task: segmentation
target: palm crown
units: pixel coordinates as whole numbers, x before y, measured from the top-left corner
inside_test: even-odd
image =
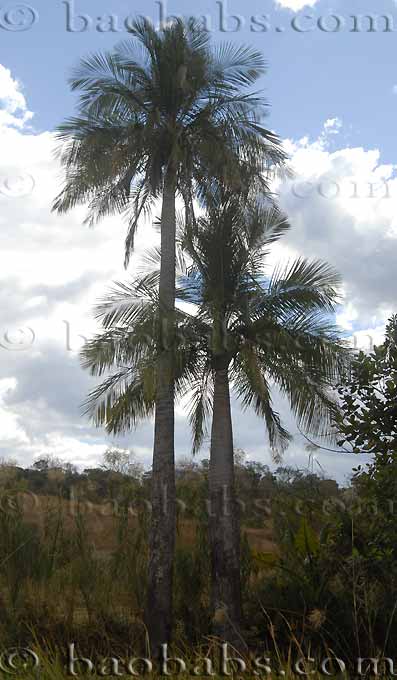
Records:
[[[202,217],[184,227],[180,240],[188,262],[181,261],[178,282],[177,336],[174,354],[174,376],[177,399],[189,395],[189,409],[195,451],[202,444],[212,403],[214,370],[228,368],[232,387],[245,407],[252,406],[265,421],[271,445],[275,453],[282,451],[290,438],[272,404],[271,390],[274,385],[287,397],[293,412],[303,429],[314,434],[324,433],[329,427],[336,405],[329,388],[337,381],[348,359],[348,354],[330,318],[338,298],[339,277],[328,264],[299,258],[282,269],[277,267],[269,277],[267,262],[268,250],[289,228],[286,218],[276,209],[258,200],[250,201],[246,206],[236,197],[213,202]],[[126,430],[151,413],[154,406],[156,344],[153,331],[158,313],[158,272],[156,267],[130,284],[118,284],[96,311],[106,330],[84,347],[83,362],[95,376],[114,371],[89,397],[87,405],[97,424],[103,424],[113,433]],[[158,252],[148,258],[155,265]],[[193,306],[187,311],[186,302]]]
[[[265,65],[261,54],[249,47],[236,47],[228,43],[210,49],[208,34],[192,19],[185,21],[179,20],[157,32],[147,19],[136,20],[131,30],[132,38],[123,42],[111,53],[99,53],[81,61],[70,81],[72,89],[81,91],[78,117],[71,118],[58,128],[59,156],[66,173],[65,185],[54,204],[54,209],[62,213],[80,203],[89,203],[87,221],[90,225],[105,215],[121,212],[127,215],[129,228],[126,243],[126,260],[133,247],[133,240],[139,218],[161,193],[167,169],[172,165],[177,177],[177,188],[188,207],[209,182],[219,181],[238,186],[242,191],[245,176],[255,168],[257,181],[268,188],[262,171],[270,166],[281,165],[285,159],[277,137],[260,125],[265,105],[259,96],[244,90],[253,84],[264,71]]]

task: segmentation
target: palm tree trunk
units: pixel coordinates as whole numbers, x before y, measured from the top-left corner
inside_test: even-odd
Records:
[[[230,402],[228,368],[224,366],[215,371],[213,415],[211,438],[209,486],[210,490],[210,515],[209,519],[211,554],[211,600],[213,615],[213,633],[238,649],[244,647],[241,635],[241,593],[240,570],[240,532],[238,507],[235,494],[234,471],[233,438]]]
[[[175,254],[176,220],[175,199],[176,187],[175,172],[168,168],[164,184],[161,226],[161,261],[159,295],[160,305],[158,339],[160,350],[156,375],[156,396],[152,483],[152,512],[150,536],[150,548],[146,610],[146,621],[152,653],[157,654],[161,645],[170,641],[172,625],[173,564],[175,540],[176,507],[175,498],[174,441],[174,398],[173,353],[175,298]]]

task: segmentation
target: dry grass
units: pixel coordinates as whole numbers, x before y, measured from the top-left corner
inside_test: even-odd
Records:
[[[80,506],[80,512],[83,517],[89,538],[97,557],[107,557],[114,552],[117,546],[117,530],[119,519],[117,515],[117,507],[110,504],[96,504],[84,501]],[[24,513],[24,519],[28,522],[39,527],[43,531],[45,521],[49,514],[56,514],[60,509],[64,526],[66,531],[73,531],[78,511],[77,502],[57,498],[53,496],[38,496],[35,501],[29,494],[22,493],[17,495]],[[277,548],[273,538],[272,522],[268,519],[265,526],[261,528],[242,527],[247,537],[249,546],[257,552],[270,553],[277,553]],[[197,536],[197,521],[190,519],[181,518],[178,522],[178,540],[183,547],[192,547],[196,544]],[[136,529],[139,523],[139,518],[131,512],[128,521],[128,525],[131,530]]]

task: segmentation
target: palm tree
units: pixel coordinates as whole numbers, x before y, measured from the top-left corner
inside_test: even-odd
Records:
[[[291,438],[272,405],[271,387],[278,389],[286,397],[299,424],[307,433],[324,434],[329,428],[336,405],[329,392],[330,386],[336,382],[346,364],[347,354],[329,318],[337,301],[339,277],[326,263],[297,259],[286,267],[276,268],[270,276],[267,269],[268,249],[290,228],[286,218],[276,209],[257,199],[245,206],[238,197],[228,195],[220,201],[214,201],[205,216],[187,227],[183,244],[185,251],[192,261],[186,286],[191,292],[189,301],[200,300],[195,322],[202,324],[201,336],[211,338],[205,350],[198,380],[193,389],[191,419],[195,435],[193,447],[198,448],[204,436],[206,416],[212,407],[210,462],[210,488],[211,510],[209,525],[212,557],[212,606],[214,614],[214,632],[235,645],[241,645],[240,532],[234,482],[234,454],[230,396],[230,385],[245,407],[251,406],[265,422],[274,458],[279,459]]]
[[[246,408],[251,405],[265,422],[273,454],[279,458],[291,438],[272,405],[271,388],[276,387],[285,395],[300,426],[307,432],[319,435],[327,431],[337,406],[329,388],[339,379],[348,355],[329,317],[337,301],[339,278],[331,267],[321,262],[298,259],[283,268],[276,268],[269,277],[267,269],[268,250],[289,228],[287,221],[277,210],[257,200],[246,205],[236,196],[212,202],[206,213],[186,226],[182,244],[191,262],[184,275],[178,277],[177,298],[195,306],[191,314],[178,304],[176,312],[175,375],[175,398],[190,396],[189,411],[193,434],[193,451],[197,451],[206,437],[208,417],[212,411],[210,466],[210,491],[211,509],[209,521],[211,547],[213,628],[216,634],[235,645],[241,646],[241,603],[239,546],[240,534],[234,483],[233,437],[230,401],[230,386]],[[149,415],[154,405],[155,360],[157,351],[152,330],[159,300],[157,292],[158,272],[154,271],[130,284],[119,284],[97,309],[106,331],[88,343],[83,352],[83,362],[94,375],[102,375],[110,369],[114,372],[89,396],[88,409],[95,421],[114,433],[128,430],[141,418]]]
[[[58,128],[59,156],[66,175],[65,186],[53,204],[55,210],[62,214],[80,203],[89,203],[87,223],[92,224],[107,214],[122,213],[127,216],[126,266],[132,251],[136,229],[141,215],[151,210],[156,200],[162,197],[161,230],[161,258],[157,328],[155,433],[153,454],[152,517],[147,614],[149,634],[154,647],[170,639],[172,600],[172,569],[175,535],[174,425],[174,401],[173,358],[175,294],[175,203],[177,194],[183,198],[187,213],[191,212],[194,196],[199,197],[204,189],[223,183],[242,191],[245,177],[253,172],[259,186],[268,191],[265,169],[283,164],[285,159],[277,137],[260,125],[266,106],[261,98],[247,91],[264,71],[264,62],[260,53],[248,47],[237,47],[231,44],[210,48],[208,34],[193,19],[186,21],[178,20],[156,31],[147,19],[136,20],[131,29],[131,39],[123,42],[111,53],[98,53],[82,61],[70,80],[72,90],[81,92],[78,116],[68,120]],[[167,490],[167,511],[163,512],[163,489]]]

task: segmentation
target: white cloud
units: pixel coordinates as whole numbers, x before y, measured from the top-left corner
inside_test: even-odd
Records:
[[[10,70],[0,64],[0,128],[4,126],[12,126],[18,128],[23,128],[26,123],[33,117],[33,113],[28,110],[25,98],[22,92],[20,83],[12,78]]]
[[[34,458],[42,457],[49,455],[56,457],[63,461],[72,463],[76,465],[81,469],[85,468],[94,467],[102,457],[108,445],[107,443],[97,443],[94,441],[82,441],[75,437],[65,436],[60,433],[52,433],[47,436],[42,441],[31,448],[31,453]]]
[[[16,378],[0,379],[0,411],[1,433],[1,440],[9,446],[15,447],[29,443],[29,440],[21,424],[21,420],[19,416],[8,409],[5,405],[5,398],[10,392],[16,389],[17,383]]]
[[[125,227],[120,217],[108,218],[92,230],[82,225],[84,211],[80,208],[61,218],[51,213],[51,200],[59,190],[61,176],[53,156],[54,138],[48,131],[37,135],[29,126],[31,115],[19,85],[6,68],[0,66],[0,92],[4,115],[0,117],[0,225],[2,240],[0,351],[0,455],[27,463],[42,453],[53,453],[82,465],[94,465],[108,444],[116,443],[81,417],[81,404],[93,382],[79,364],[77,354],[82,338],[93,332],[91,307],[112,279],[127,276],[122,268]],[[337,117],[329,117],[316,141],[306,137],[286,142],[297,177],[279,186],[282,205],[288,212],[293,228],[288,238],[277,254],[299,253],[328,260],[340,270],[345,282],[346,305],[341,309],[339,319],[349,334],[360,333],[359,341],[365,344],[365,333],[381,337],[383,325],[397,298],[396,266],[397,188],[394,166],[382,164],[378,149],[335,148],[342,138],[342,124]],[[236,445],[245,448],[250,457],[270,463],[264,425],[253,413],[242,414],[234,405]],[[137,450],[146,463],[150,462],[153,435],[152,422],[117,442]],[[319,459],[328,471],[343,479],[357,460],[323,453]],[[29,194],[19,197],[2,190],[5,177],[17,177],[33,176],[34,186]],[[176,452],[185,456],[190,451],[190,432],[182,411],[177,410]],[[285,462],[304,468],[307,460],[304,442],[298,440],[286,454]],[[146,223],[137,235],[138,252],[158,237]],[[383,198],[379,185],[373,198],[365,198],[369,182],[389,184],[390,198]],[[23,349],[18,343],[22,336],[18,329],[35,331],[34,344]],[[1,349],[7,330],[15,347]],[[280,408],[292,430],[296,431],[283,404]],[[336,181],[340,195],[331,198]],[[65,319],[70,323],[68,339]],[[354,188],[359,197],[352,198]]]
[[[123,268],[125,225],[120,217],[106,219],[93,230],[83,225],[84,209],[77,209],[66,216],[60,217],[51,213],[51,202],[61,187],[61,173],[53,154],[55,137],[49,132],[37,134],[28,124],[32,116],[19,84],[5,67],[0,66],[0,147],[0,226],[2,238],[2,265],[0,275],[0,386],[5,384],[0,403],[0,455],[16,457],[26,464],[39,454],[55,452],[71,460],[76,456],[79,462],[97,460],[110,439],[101,431],[96,431],[81,415],[81,404],[93,383],[80,366],[77,355],[84,337],[89,337],[96,327],[92,315],[92,306],[112,280],[130,278]],[[137,236],[137,250],[145,248],[159,238],[149,224],[144,224]],[[24,177],[33,178],[33,183],[24,183]]]
[[[337,117],[333,118],[331,118],[325,121],[324,126],[324,130],[326,134],[338,134],[342,127],[342,120]]]
[[[379,149],[343,148],[330,152],[327,141],[330,130],[340,129],[340,125],[327,122],[318,140],[311,141],[307,137],[297,142],[289,140],[285,143],[297,176],[279,185],[280,201],[289,216],[293,228],[284,243],[292,249],[313,257],[319,257],[332,263],[342,275],[347,306],[344,311],[344,322],[349,321],[351,328],[374,328],[384,323],[396,303],[397,295],[397,281],[393,273],[397,266],[397,188],[396,165],[382,164]]]
[[[295,12],[301,11],[304,7],[313,7],[319,0],[276,0],[276,4],[284,8],[289,9]]]

